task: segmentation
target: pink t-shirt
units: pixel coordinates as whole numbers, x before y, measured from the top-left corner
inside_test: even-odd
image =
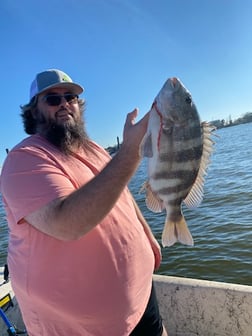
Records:
[[[93,149],[98,154],[84,154],[72,156],[67,159],[53,146],[40,136],[34,134],[16,146],[7,156],[1,175],[1,190],[10,230],[9,241],[8,260],[13,288],[20,305],[25,323],[30,336],[109,336],[126,336],[134,329],[145,309],[150,294],[154,261],[153,252],[141,224],[138,220],[127,187],[123,192],[114,207],[101,223],[80,239],[72,241],[61,241],[41,232],[25,222],[18,224],[26,215],[36,210],[56,198],[67,195],[86,183],[98,173],[110,159],[105,150],[92,143]]]

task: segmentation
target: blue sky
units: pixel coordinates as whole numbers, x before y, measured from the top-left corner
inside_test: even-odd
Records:
[[[154,98],[167,78],[175,76],[181,79],[192,94],[202,120],[237,118],[252,109],[252,26],[251,22],[252,0],[76,0],[47,0],[43,1],[25,0],[0,0],[1,61],[1,103],[0,146],[0,166],[5,158],[5,148],[11,148],[25,136],[20,116],[20,105],[28,102],[30,84],[36,73],[49,68],[57,68],[66,72],[76,81],[85,87],[84,97],[87,102],[86,119],[88,133],[92,139],[105,147],[116,144],[117,135],[122,141],[122,132],[126,114],[137,106],[140,110],[139,118],[148,111]]]

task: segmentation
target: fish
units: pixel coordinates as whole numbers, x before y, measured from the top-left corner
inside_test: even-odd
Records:
[[[177,242],[187,245],[193,246],[194,242],[182,211],[182,202],[189,208],[195,208],[199,206],[203,198],[205,177],[210,161],[210,157],[213,151],[215,143],[212,138],[215,128],[209,122],[201,122],[200,117],[195,104],[190,93],[178,77],[172,77],[167,79],[163,86],[155,98],[149,113],[149,118],[147,130],[141,145],[141,155],[147,159],[148,179],[142,186],[141,191],[145,191],[146,195],[145,201],[147,206],[152,212],[159,213],[166,210],[166,217],[164,227],[162,234],[162,247],[171,246]]]

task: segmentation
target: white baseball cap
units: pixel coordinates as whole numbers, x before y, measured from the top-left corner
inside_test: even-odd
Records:
[[[49,69],[37,74],[31,85],[30,92],[30,100],[37,95],[47,90],[48,89],[55,87],[65,87],[70,89],[73,93],[78,95],[82,93],[84,90],[82,86],[78,84],[73,82],[72,80],[67,74],[60,70],[54,69]]]

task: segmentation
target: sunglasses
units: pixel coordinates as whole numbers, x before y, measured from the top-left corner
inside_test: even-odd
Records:
[[[63,95],[57,94],[49,94],[43,97],[42,99],[50,106],[57,106],[61,104],[63,98],[69,103],[73,103],[77,102],[78,96],[77,94],[72,94],[68,93]]]

